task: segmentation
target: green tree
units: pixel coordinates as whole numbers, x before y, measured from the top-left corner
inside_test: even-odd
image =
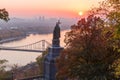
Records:
[[[41,54],[43,55],[38,56],[36,59],[36,61],[39,66],[39,72],[42,76],[43,75],[44,65],[43,63],[46,55],[48,54],[48,49]]]
[[[6,64],[8,61],[4,59],[5,60],[0,60],[0,80],[5,80],[5,79],[7,76],[7,71],[5,71],[6,67],[7,67]]]
[[[117,66],[117,62],[120,57],[120,52],[117,50],[120,48],[120,41],[117,42],[117,41],[113,39],[114,33],[114,28],[110,27],[106,27],[106,26],[103,20],[99,17],[95,17],[94,15],[90,15],[87,19],[82,18],[80,21],[79,20],[77,25],[73,25],[71,28],[71,31],[66,34],[65,43],[66,43],[66,47],[65,49],[58,58],[57,61],[57,65],[58,71],[56,75],[57,79],[59,80],[63,80],[66,78],[68,78],[70,80],[110,80],[114,79],[114,80],[118,79],[115,76],[115,69]],[[118,47],[113,47],[116,46]],[[118,42],[119,44],[117,44]]]
[[[3,21],[8,21],[9,19],[9,15],[7,11],[5,10],[7,9],[0,9],[0,19],[5,20]]]
[[[5,60],[0,60],[0,72],[1,72],[5,71],[6,65],[4,65],[7,61],[8,63],[8,61],[4,59]]]

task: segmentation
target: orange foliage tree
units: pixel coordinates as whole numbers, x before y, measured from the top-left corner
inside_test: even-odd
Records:
[[[73,80],[109,80],[116,79],[114,74],[115,70],[114,70],[117,65],[117,61],[120,57],[120,53],[118,49],[120,49],[120,41],[118,41],[114,40],[114,28],[112,27],[107,27],[102,19],[93,15],[91,15],[86,18],[86,19],[84,18],[79,21],[78,21],[77,25],[75,25],[71,26],[71,31],[66,34],[65,43],[66,43],[66,47],[59,57],[58,57],[56,61],[57,63],[58,73],[57,71],[56,77],[58,80],[62,80],[66,79]]]
[[[0,19],[7,21],[9,20],[9,15],[7,11],[5,10],[7,9],[0,9]]]

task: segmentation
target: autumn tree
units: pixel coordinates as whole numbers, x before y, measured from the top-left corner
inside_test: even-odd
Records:
[[[8,78],[6,77],[10,77],[8,76],[9,72],[5,71],[5,70],[7,66],[4,64],[8,62],[7,60],[3,59],[4,60],[0,60],[0,80],[4,80]],[[7,9],[0,9],[0,19],[6,21],[6,23],[9,19],[9,15],[7,11],[5,10]]]
[[[0,9],[0,19],[6,21],[10,20],[9,19],[9,15],[7,11],[5,10],[7,9]]]
[[[78,21],[77,25],[75,25],[71,26],[71,31],[66,34],[65,43],[66,43],[66,47],[57,60],[57,65],[58,71],[56,75],[57,79],[60,80],[68,79],[71,80],[108,80],[117,79],[115,76],[115,67],[117,67],[117,61],[120,57],[120,51],[119,53],[120,46],[120,42],[113,39],[114,35],[114,28],[108,27],[105,24],[103,20],[99,17],[93,16],[95,15],[91,15],[87,17],[87,19],[84,18]],[[116,46],[118,47],[115,47]]]
[[[106,19],[103,21],[106,21],[106,25],[110,27],[114,27],[115,31],[113,31],[117,34],[115,35],[116,37],[114,38],[120,37],[119,33],[120,35],[120,0],[105,0],[101,2],[99,7],[98,8],[94,8],[91,10],[89,11],[95,14],[96,14],[100,15]]]
[[[9,19],[9,15],[7,11],[5,10],[7,9],[0,9],[0,19],[6,21],[10,20]],[[0,60],[0,72],[2,69],[3,71],[5,66],[2,66],[3,64],[7,62],[7,60]]]
[[[120,40],[120,0],[106,0],[100,3],[102,4],[97,8],[96,8],[93,10],[94,12],[103,16],[103,13],[106,20],[106,24],[109,28],[110,27],[114,28],[114,37],[111,38],[115,41],[112,42],[115,44],[119,44]],[[116,76],[119,77],[120,77],[120,61],[119,59],[118,64],[119,64],[117,68],[116,69]],[[118,46],[113,46],[116,48],[118,48]],[[120,49],[117,50],[120,51]]]

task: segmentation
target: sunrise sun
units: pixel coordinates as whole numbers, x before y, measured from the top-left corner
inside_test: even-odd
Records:
[[[78,13],[81,17],[83,14],[83,12],[81,11]]]

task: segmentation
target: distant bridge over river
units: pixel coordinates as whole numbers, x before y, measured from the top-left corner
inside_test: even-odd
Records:
[[[44,40],[40,40],[40,41],[29,44],[20,46],[9,47],[5,46],[0,46],[0,50],[6,50],[17,51],[21,51],[34,52],[42,52],[46,50],[47,48],[51,46],[51,45],[48,41]]]

